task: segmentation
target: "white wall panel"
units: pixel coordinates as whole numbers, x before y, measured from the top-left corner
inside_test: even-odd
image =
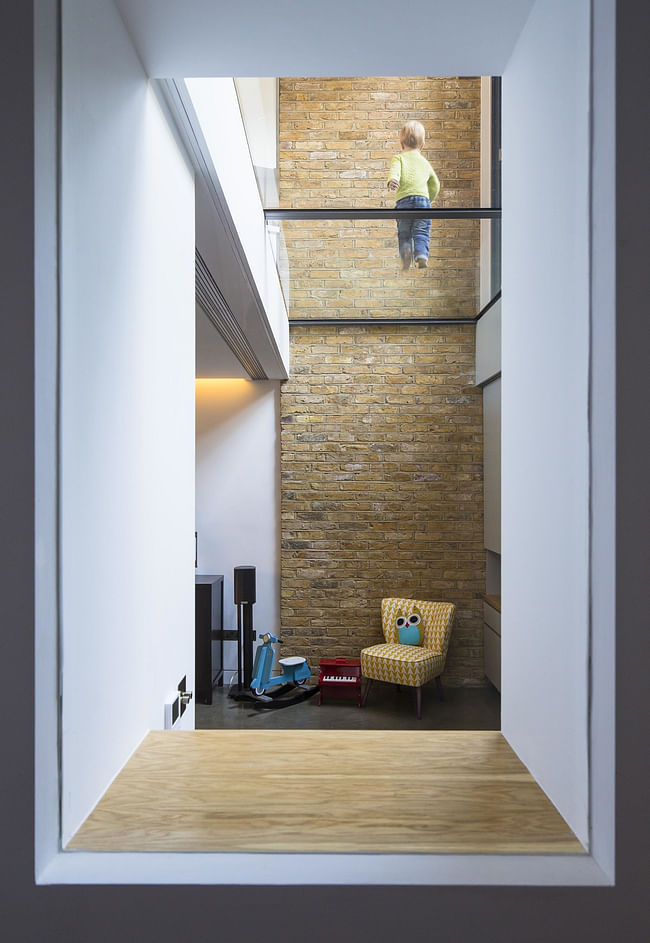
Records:
[[[588,422],[589,292],[589,3],[585,0],[567,5],[563,0],[538,0],[503,76],[503,174],[502,495],[502,615],[504,630],[502,658],[502,725],[505,736],[581,840],[587,841],[588,829],[589,455]]]
[[[476,326],[476,384],[484,383],[493,378],[501,372],[501,300],[499,300],[481,317]]]
[[[484,472],[484,547],[500,555],[501,552],[501,511],[502,507],[501,492],[501,379],[499,378],[485,385],[483,389]]]
[[[280,548],[279,407],[280,385],[278,381],[206,380],[196,382],[196,529],[198,533],[198,572],[224,574],[224,628],[236,628],[236,610],[233,598],[233,567],[240,565],[256,566],[256,602],[253,607],[254,628],[258,632],[270,631],[280,636]],[[224,657],[227,684],[231,681],[237,664],[236,642],[224,642]]]
[[[99,0],[66,0],[63,5],[61,359],[61,586],[63,683],[63,841],[71,836],[148,730],[163,727],[163,703],[184,674],[193,686],[194,319],[194,180],[114,7]],[[182,721],[192,727],[193,709]]]

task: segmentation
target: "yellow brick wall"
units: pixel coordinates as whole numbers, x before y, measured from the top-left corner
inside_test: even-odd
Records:
[[[484,585],[484,553],[482,547],[482,412],[480,391],[473,387],[474,329],[470,326],[382,328],[380,324],[359,328],[313,327],[292,329],[292,378],[284,385],[281,398],[282,530],[282,634],[292,638],[290,649],[306,655],[313,667],[323,655],[353,655],[381,638],[379,605],[382,596],[401,595],[453,601],[459,609],[447,663],[447,679],[453,682],[482,678],[482,593]]]
[[[281,618],[286,650],[305,655],[315,670],[321,656],[357,655],[361,647],[381,640],[380,599],[388,594],[454,601],[458,610],[447,663],[447,683],[482,680],[482,593],[484,585],[481,394],[474,387],[474,326],[372,325],[359,326],[291,327],[291,376],[281,394],[282,543]],[[444,189],[439,205],[478,205],[479,81],[475,79],[282,79],[280,86],[280,189],[282,206],[392,205],[384,190],[386,171],[403,120],[421,119],[428,133],[427,155],[439,173]],[[478,245],[469,226],[444,235],[445,264],[456,266],[442,289],[436,259],[428,269],[405,276],[398,269],[394,221],[371,227],[357,220],[352,224],[314,222],[306,240],[303,225],[295,223],[287,244],[293,273],[290,317],[454,316],[463,291],[467,314],[476,314],[476,283],[467,281],[467,271],[476,269]],[[362,268],[362,278],[349,274]]]

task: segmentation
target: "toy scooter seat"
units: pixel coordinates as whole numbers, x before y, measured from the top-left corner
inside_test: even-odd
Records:
[[[290,667],[295,667],[301,664],[304,664],[306,660],[304,657],[296,656],[290,656],[283,658],[279,659],[279,664],[283,666]]]

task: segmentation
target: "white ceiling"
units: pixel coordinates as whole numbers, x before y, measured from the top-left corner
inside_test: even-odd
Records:
[[[485,75],[502,73],[535,0],[412,0],[406,5],[384,0],[195,0],[115,0],[151,77],[326,75]]]

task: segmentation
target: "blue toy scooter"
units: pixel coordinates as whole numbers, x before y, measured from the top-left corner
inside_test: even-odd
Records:
[[[258,696],[263,696],[267,689],[276,685],[289,684],[305,687],[311,673],[310,669],[304,657],[294,656],[278,659],[283,672],[279,675],[271,676],[274,658],[273,642],[283,643],[281,639],[270,633],[264,633],[261,637],[263,644],[257,648],[253,669],[253,678],[251,682],[251,690]]]

